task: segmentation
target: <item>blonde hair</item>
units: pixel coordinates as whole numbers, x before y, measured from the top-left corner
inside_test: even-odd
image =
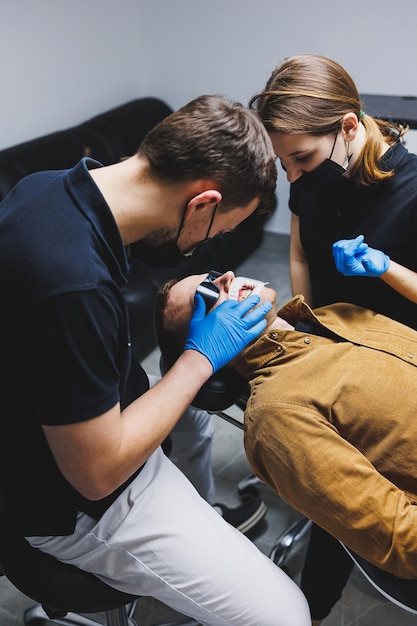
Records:
[[[255,109],[262,120],[268,132],[278,134],[307,134],[319,136],[338,132],[341,128],[342,118],[346,113],[353,112],[365,127],[367,139],[357,161],[352,169],[351,178],[359,185],[365,186],[377,183],[392,176],[394,172],[380,170],[379,163],[382,142],[392,145],[407,133],[408,127],[372,117],[363,112],[361,100],[354,82],[347,72],[336,62],[326,57],[306,54],[289,57],[274,69],[263,91],[252,98],[249,106]]]

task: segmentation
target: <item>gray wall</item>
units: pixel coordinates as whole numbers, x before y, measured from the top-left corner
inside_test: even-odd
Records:
[[[78,123],[93,115],[134,98],[148,95],[159,96],[175,109],[201,93],[221,93],[246,103],[253,94],[262,88],[274,66],[285,57],[297,53],[319,53],[332,57],[346,67],[362,92],[409,95],[417,95],[416,44],[417,3],[413,0],[352,0],[348,2],[297,0],[282,2],[274,0],[79,0],[2,0],[0,11],[1,22],[0,53],[1,102],[0,149],[31,138]],[[287,205],[288,186],[281,171],[278,186],[279,209],[267,226],[274,232],[288,232],[289,216]]]

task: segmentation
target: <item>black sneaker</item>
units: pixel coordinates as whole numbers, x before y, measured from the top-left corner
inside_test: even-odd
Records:
[[[213,507],[224,519],[238,530],[244,534],[248,532],[263,519],[267,511],[266,505],[261,499],[258,493],[256,496],[253,489],[247,494],[241,494],[242,504],[235,508],[230,508],[223,504],[219,503],[215,503]]]

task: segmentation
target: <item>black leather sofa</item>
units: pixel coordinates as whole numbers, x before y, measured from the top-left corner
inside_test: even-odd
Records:
[[[122,158],[134,154],[146,133],[173,110],[166,103],[156,98],[148,97],[134,100],[98,115],[76,126],[40,137],[0,151],[0,201],[21,178],[36,171],[72,168],[83,156],[90,156],[105,165],[117,162]],[[132,341],[135,357],[143,359],[155,346],[152,317],[154,297],[159,286],[171,277],[182,277],[190,273],[203,272],[211,268],[220,270],[233,269],[261,243],[265,218],[254,214],[232,233],[217,237],[205,244],[190,258],[178,267],[171,269],[155,269],[135,257],[135,246],[131,246],[131,269],[125,293],[130,315]]]

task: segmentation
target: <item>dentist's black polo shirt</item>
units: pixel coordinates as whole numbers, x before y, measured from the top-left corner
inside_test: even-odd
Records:
[[[113,216],[87,170],[101,165],[90,159],[83,159],[72,170],[43,172],[30,175],[17,184],[0,205],[0,327],[2,372],[1,376],[0,471],[6,522],[11,529],[26,536],[71,534],[78,510],[83,510],[98,519],[121,490],[101,502],[87,501],[74,490],[59,472],[45,439],[41,425],[59,425],[79,422],[97,417],[123,400],[131,364],[128,314],[120,287],[127,281],[128,265],[123,244]],[[143,377],[137,387],[138,394],[146,389]]]

